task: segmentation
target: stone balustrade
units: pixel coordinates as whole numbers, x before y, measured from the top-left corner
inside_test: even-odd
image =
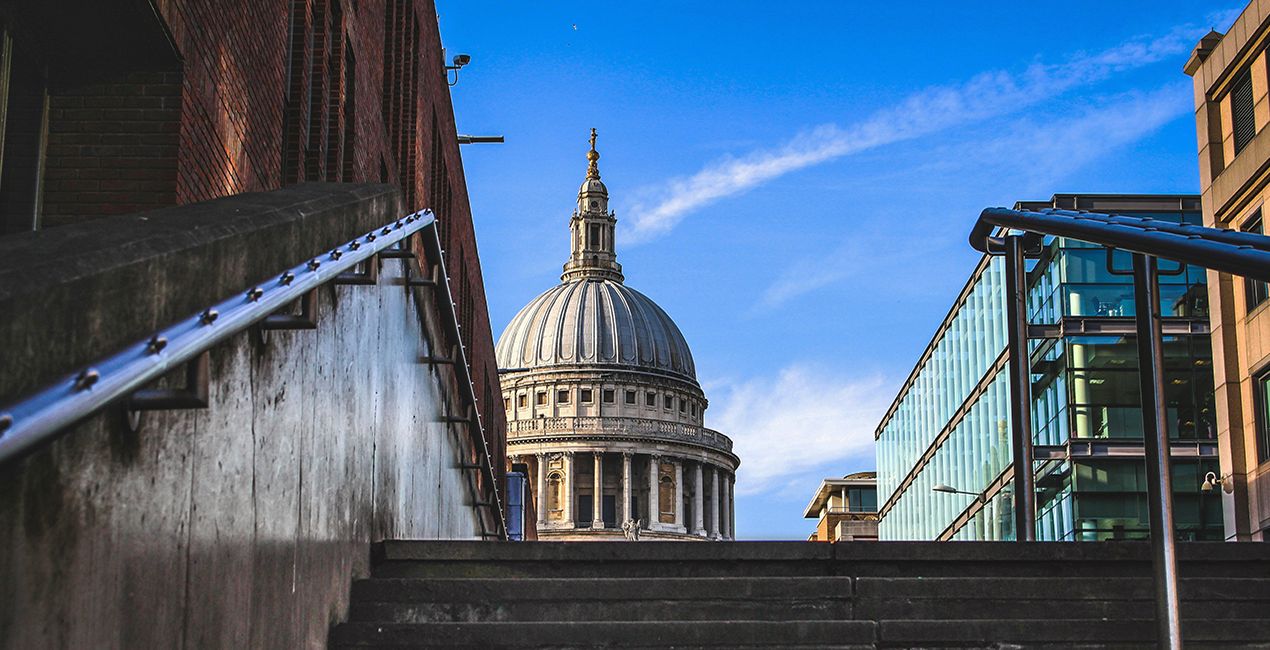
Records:
[[[564,435],[613,434],[628,433],[639,437],[697,444],[731,453],[733,448],[733,442],[728,436],[710,429],[691,424],[643,418],[599,416],[577,416],[573,417],[546,417],[508,421],[508,441],[520,438],[547,435]]]

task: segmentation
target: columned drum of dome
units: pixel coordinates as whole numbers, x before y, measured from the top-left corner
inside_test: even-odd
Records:
[[[616,262],[615,214],[608,210],[608,190],[600,178],[596,134],[592,128],[587,172],[570,221],[570,258],[564,266],[560,284],[538,295],[515,315],[497,342],[497,356],[508,427],[508,460],[529,466],[536,501],[539,539],[620,539],[638,533],[641,539],[733,539],[732,489],[739,460],[728,437],[703,425],[708,401],[698,382],[690,347],[671,317],[650,298],[626,285],[621,265]]]

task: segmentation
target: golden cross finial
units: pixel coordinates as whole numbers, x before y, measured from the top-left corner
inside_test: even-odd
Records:
[[[589,162],[587,176],[588,179],[599,179],[600,175],[598,169],[598,160],[600,156],[595,148],[597,136],[597,131],[592,127],[590,137],[590,149],[587,155]]]

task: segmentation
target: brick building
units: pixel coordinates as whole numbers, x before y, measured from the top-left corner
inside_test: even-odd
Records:
[[[498,379],[473,228],[433,0],[0,0],[0,235],[307,182],[385,182],[399,186],[408,209],[433,208],[439,219],[462,329],[493,457],[504,455],[504,417],[497,404]]]

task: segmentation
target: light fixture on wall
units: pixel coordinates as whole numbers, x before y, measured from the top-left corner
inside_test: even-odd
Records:
[[[1221,486],[1223,491],[1228,494],[1233,493],[1234,489],[1233,478],[1229,475],[1218,476],[1215,472],[1206,472],[1205,478],[1200,488],[1202,492],[1212,492],[1217,485]]]
[[[462,145],[469,144],[500,144],[504,143],[504,136],[500,135],[484,136],[479,136],[459,134],[457,136],[458,144]]]

